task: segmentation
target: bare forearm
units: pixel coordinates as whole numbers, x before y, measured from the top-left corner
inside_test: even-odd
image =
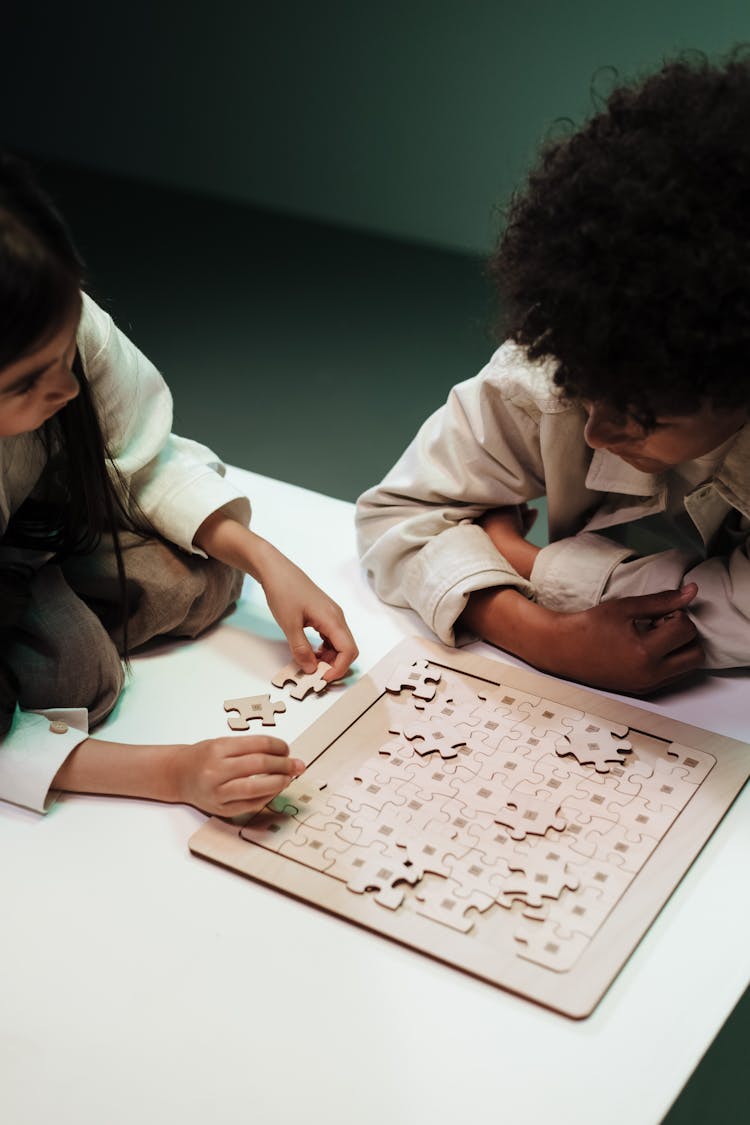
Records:
[[[474,592],[470,596],[466,608],[461,617],[461,623],[487,641],[517,656],[536,667],[549,671],[556,671],[555,665],[558,654],[556,631],[561,615],[549,610],[530,600],[514,588],[503,587]]]
[[[54,777],[52,788],[74,792],[148,798],[168,802],[181,801],[178,782],[178,764],[188,750],[184,745],[129,745],[86,738],[71,754]]]
[[[194,537],[194,544],[211,557],[248,573],[255,579],[262,582],[264,574],[280,559],[286,560],[275,547],[239,522],[226,516],[220,509],[207,518],[199,528]]]

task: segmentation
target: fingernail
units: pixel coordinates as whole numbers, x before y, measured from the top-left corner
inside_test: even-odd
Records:
[[[296,759],[293,762],[293,766],[296,774],[298,775],[302,773],[306,768],[305,764],[302,760]]]

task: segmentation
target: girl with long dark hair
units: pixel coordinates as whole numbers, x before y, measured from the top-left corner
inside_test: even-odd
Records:
[[[342,677],[358,652],[340,608],[285,556],[248,529],[249,503],[224,477],[224,469],[209,449],[171,433],[171,396],[160,374],[83,290],[83,266],[63,222],[22,161],[0,154],[0,798],[42,811],[57,789],[139,796],[190,803],[206,811],[229,816],[258,810],[304,768],[281,740],[260,736],[217,738],[189,746],[126,746],[90,738],[87,732],[110,713],[124,684],[123,658],[156,636],[195,636],[217,621],[238,598],[245,572],[261,582],[271,610],[288,638],[293,658],[308,672],[323,658],[333,665],[326,678]],[[310,625],[323,636],[323,647],[315,654],[303,632]]]

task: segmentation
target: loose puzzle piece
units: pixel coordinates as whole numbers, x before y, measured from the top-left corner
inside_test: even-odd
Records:
[[[320,661],[315,672],[306,674],[299,666],[292,662],[284,666],[273,678],[271,682],[276,688],[282,688],[290,682],[294,685],[290,692],[291,697],[296,700],[301,701],[311,692],[318,694],[327,689],[330,684],[323,677],[324,673],[330,670],[331,665],[324,661]]]
[[[571,754],[581,765],[592,764],[599,773],[609,773],[611,763],[622,764],[632,749],[631,744],[615,731],[588,721],[587,725],[577,726],[556,743],[556,753],[561,757]]]
[[[562,832],[566,825],[565,819],[558,815],[561,803],[555,800],[547,801],[526,795],[514,790],[513,798],[494,814],[496,822],[510,828],[511,839],[522,841],[528,834],[543,835],[551,828]]]
[[[277,700],[271,701],[269,693],[253,696],[224,701],[224,710],[228,712],[237,711],[237,717],[231,717],[227,720],[230,729],[237,731],[249,730],[250,720],[260,719],[263,726],[275,725],[275,715],[286,712],[286,705],[281,701]]]
[[[441,673],[431,668],[426,660],[418,660],[410,664],[399,664],[385,686],[388,692],[399,693],[404,689],[411,689],[417,698],[429,701],[434,698],[437,683],[441,680]]]
[[[391,726],[390,733],[397,734],[413,742],[414,750],[422,756],[437,752],[443,759],[456,758],[459,746],[465,746],[469,732],[462,732],[449,721],[444,719],[431,716],[425,719],[418,718],[405,722],[402,727]]]

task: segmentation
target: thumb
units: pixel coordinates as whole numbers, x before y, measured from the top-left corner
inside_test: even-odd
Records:
[[[315,672],[318,662],[311,645],[305,634],[302,630],[291,630],[286,634],[292,656],[302,670],[309,673]]]
[[[635,617],[657,618],[684,608],[695,598],[699,587],[694,583],[689,583],[684,586],[674,590],[668,590],[648,595],[635,596],[625,599],[628,603],[628,608]]]

